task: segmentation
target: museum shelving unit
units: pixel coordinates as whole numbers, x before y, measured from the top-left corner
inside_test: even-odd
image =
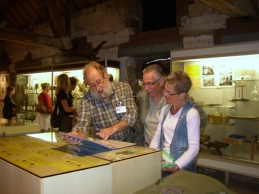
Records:
[[[192,80],[193,85],[189,93],[192,98],[202,106],[208,117],[208,122],[206,128],[200,133],[204,136],[208,137],[207,141],[201,143],[200,151],[197,164],[199,166],[225,171],[226,175],[226,186],[228,183],[228,172],[259,178],[259,111],[259,100],[257,90],[259,86],[259,42],[248,42],[236,44],[229,44],[205,48],[174,50],[171,51],[171,72],[180,69],[188,73]]]

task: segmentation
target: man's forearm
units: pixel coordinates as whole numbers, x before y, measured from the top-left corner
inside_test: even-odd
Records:
[[[119,121],[119,122],[111,126],[111,128],[117,132],[118,131],[120,131],[130,128],[130,126],[127,122],[123,121]]]

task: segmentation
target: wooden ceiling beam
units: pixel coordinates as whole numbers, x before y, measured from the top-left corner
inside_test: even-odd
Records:
[[[44,2],[40,7],[38,11],[37,10],[36,14],[32,19],[29,25],[29,26],[25,29],[29,31],[33,31],[33,29],[39,17],[43,12],[45,7],[45,6]]]
[[[53,23],[50,15],[49,12],[47,5],[48,4],[44,1],[43,1],[45,6],[44,7],[45,12],[47,19],[48,22],[51,30],[54,37],[59,37],[58,32],[57,33],[55,27]]]
[[[55,28],[56,32],[58,32],[58,33],[61,38],[66,49],[69,50],[73,48],[73,46],[70,38],[67,31],[66,30],[64,23],[60,17],[59,13],[56,11],[58,10],[57,6],[56,1],[50,0],[45,0],[46,4],[47,5],[51,20]]]
[[[71,2],[74,6],[77,11],[79,10],[79,8],[74,0],[70,0]]]
[[[65,8],[65,6],[62,0],[58,0],[58,1],[63,8],[64,10]]]
[[[250,16],[259,19],[259,15],[254,9],[252,4],[250,0],[199,0],[202,2],[212,8],[230,17],[235,18],[240,18]]]
[[[9,17],[5,17],[4,21],[6,22],[8,28],[9,26],[9,28],[12,27],[13,28],[15,26],[13,22],[11,21]]]
[[[38,46],[45,46],[54,48],[59,49],[65,49],[64,45],[61,39],[34,33],[26,31],[27,32],[14,29],[6,28],[4,29],[0,29],[0,40],[2,40],[20,43],[24,44],[28,44]]]
[[[84,0],[84,1],[88,8],[90,6],[89,2],[87,1],[89,0]]]
[[[11,7],[15,6],[19,1],[20,0],[16,0],[14,1],[10,2],[12,3],[5,4],[5,5],[1,7],[0,12],[4,11],[10,8]],[[1,4],[3,4],[2,1]]]
[[[7,10],[8,13],[10,17],[8,18],[12,17],[15,22],[21,27],[21,25],[19,21],[18,21],[16,17],[14,17],[14,15],[9,11],[11,10]],[[13,26],[15,26],[13,22],[12,21]],[[10,22],[10,19],[9,20]]]
[[[31,14],[29,13],[22,3],[19,2],[19,5],[27,15],[31,18],[32,18]]]
[[[28,25],[28,23],[24,17],[21,13],[21,12],[17,10],[16,6],[13,6],[13,8],[16,12],[18,16],[19,14],[19,17],[23,20],[26,25]]]
[[[70,0],[65,0],[65,27],[67,32],[70,37],[71,34],[71,19],[70,4]]]

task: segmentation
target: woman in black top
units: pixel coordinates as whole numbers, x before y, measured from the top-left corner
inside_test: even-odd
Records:
[[[12,98],[12,96],[13,96],[15,92],[15,88],[13,86],[9,86],[8,88],[7,86],[7,94],[4,99],[3,116],[6,119],[11,119],[16,116],[16,109],[17,105],[14,102]]]
[[[68,95],[69,97],[72,101],[72,107],[73,105],[73,98],[72,91],[75,90],[76,87],[79,82],[79,80],[75,77],[69,77],[70,86],[69,89]],[[72,120],[72,126],[74,126],[77,122],[77,115],[78,117],[77,113],[75,114],[74,115],[74,116]]]
[[[66,74],[62,74],[58,76],[58,78],[56,91],[57,101],[57,105],[59,112],[63,112],[63,114],[61,122],[58,128],[59,128],[59,131],[66,132],[70,132],[72,128],[72,119],[75,113],[77,115],[76,108],[72,107],[72,100],[69,96],[68,94],[69,92],[69,87],[70,85],[68,76]]]

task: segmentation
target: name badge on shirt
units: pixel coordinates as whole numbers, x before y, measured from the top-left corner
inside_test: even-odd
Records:
[[[126,106],[118,106],[120,107],[116,107],[116,113],[125,113],[126,111]]]

